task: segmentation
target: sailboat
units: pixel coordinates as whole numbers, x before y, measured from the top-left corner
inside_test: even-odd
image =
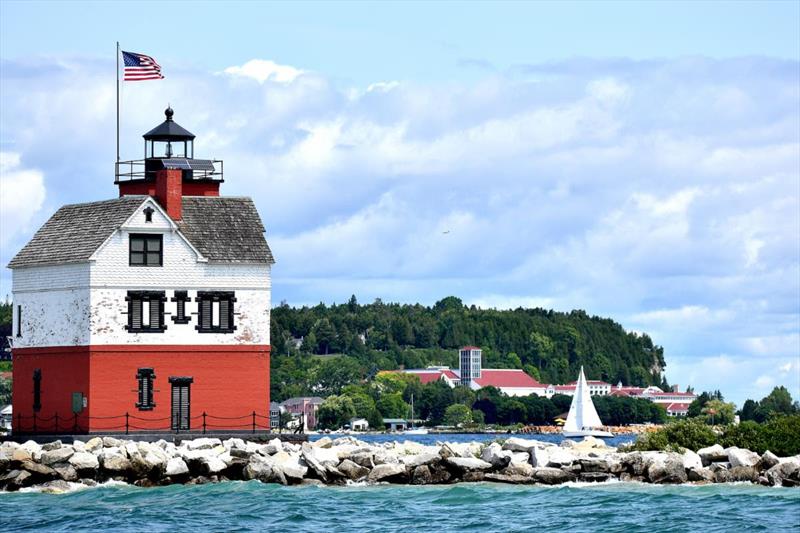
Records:
[[[408,435],[424,435],[428,434],[428,429],[423,427],[417,428],[413,428],[414,408],[414,398],[412,393],[411,398],[411,415],[409,421],[410,427],[401,433]]]
[[[584,374],[583,367],[581,367],[577,385],[572,400],[567,419],[562,429],[562,434],[566,437],[584,437],[588,436],[597,437],[613,437],[612,433],[602,430],[603,425],[594,406]]]

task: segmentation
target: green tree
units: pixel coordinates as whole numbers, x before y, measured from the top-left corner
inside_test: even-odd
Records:
[[[355,416],[355,410],[352,399],[346,396],[339,396],[333,395],[324,399],[317,412],[317,424],[323,429],[337,429],[342,427],[349,422],[349,420]]]
[[[760,401],[759,407],[762,413],[763,419],[768,419],[778,415],[794,414],[797,409],[793,402],[791,395],[787,389],[783,386],[778,386],[773,389],[771,393]]]
[[[12,382],[10,379],[0,378],[0,406],[4,406],[11,403]]]
[[[317,368],[315,374],[315,385],[313,389],[324,394],[338,394],[344,386],[358,382],[362,376],[361,368],[356,360],[346,356],[325,359]]]
[[[721,400],[713,399],[708,401],[702,411],[705,416],[707,423],[724,425],[734,423],[735,407],[733,403],[727,403]]]
[[[465,405],[461,404],[454,404],[445,409],[445,423],[450,426],[458,427],[466,425],[472,422],[473,418],[471,409]]]
[[[376,404],[376,406],[383,418],[408,418],[410,411],[410,405],[403,401],[401,393],[385,393],[381,394]]]
[[[483,426],[485,422],[484,415],[483,411],[476,409],[471,410],[472,422],[479,426]]]

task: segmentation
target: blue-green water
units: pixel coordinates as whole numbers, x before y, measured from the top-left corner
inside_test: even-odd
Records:
[[[403,486],[287,487],[250,482],[232,482],[201,486],[173,486],[151,489],[111,485],[58,495],[31,493],[0,493],[0,531],[42,530],[51,531],[123,531],[127,532],[188,531],[204,532],[224,531],[404,532],[417,531],[453,532],[592,531],[613,532],[671,532],[798,531],[800,527],[800,490],[747,485],[657,486],[628,483],[550,487],[493,485],[486,483],[428,487]]]
[[[422,435],[388,433],[386,434],[356,434],[348,435],[363,441],[371,443],[380,443],[409,440],[426,445],[434,445],[438,442],[482,442],[499,440],[512,437],[559,444],[564,440],[582,441],[582,438],[565,439],[561,434],[519,434],[491,433],[433,433]],[[615,447],[632,442],[636,439],[636,435],[630,434],[624,434],[603,440],[607,445]],[[311,442],[327,436],[333,439],[347,435],[333,434],[314,434],[309,437]]]

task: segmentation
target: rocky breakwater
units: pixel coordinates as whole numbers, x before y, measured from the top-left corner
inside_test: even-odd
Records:
[[[231,480],[257,480],[268,483],[293,484],[345,484],[351,482],[416,484],[420,485],[486,481],[517,484],[557,484],[574,481],[595,482],[614,480],[660,483],[703,483],[745,481],[767,485],[800,486],[800,456],[780,458],[768,452],[761,456],[747,450],[715,446],[694,452],[626,452],[605,446],[601,441],[589,438],[577,443],[566,441],[560,445],[519,438],[490,443],[444,443],[428,446],[408,441],[370,444],[349,436],[332,440],[326,437],[312,443],[295,444],[274,440],[264,445],[236,438],[223,441],[215,438],[201,438],[185,441],[179,445],[164,441],[150,443],[95,437],[85,442],[40,444],[30,441],[20,444],[8,441],[0,445],[0,488],[11,491],[36,485],[52,491],[67,490],[74,483],[91,485],[111,479],[141,486],[152,486],[179,483],[195,484]]]

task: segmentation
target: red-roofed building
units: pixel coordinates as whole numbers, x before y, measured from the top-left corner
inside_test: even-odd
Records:
[[[667,415],[674,417],[684,417],[688,415],[688,410],[690,403],[680,402],[673,402],[666,406]]]

